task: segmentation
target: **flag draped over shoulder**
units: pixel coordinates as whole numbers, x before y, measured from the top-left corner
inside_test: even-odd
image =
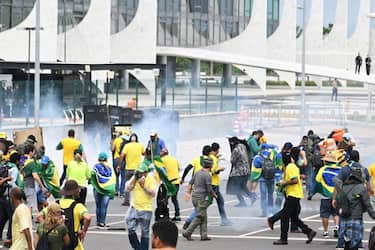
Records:
[[[331,165],[327,165],[322,167],[317,174],[315,180],[316,180],[316,184],[314,189],[314,193],[319,193],[328,198],[332,198],[333,197],[334,187],[334,179],[339,173],[341,169],[341,167],[335,164]]]
[[[61,198],[60,189],[60,183],[59,178],[58,171],[53,162],[51,161],[49,161],[48,165],[46,168],[42,168],[41,166],[41,177],[44,183],[48,189],[48,191],[52,194],[55,199],[57,199]]]
[[[154,156],[154,164],[155,170],[157,173],[160,180],[165,186],[167,191],[167,195],[169,196],[173,196],[177,194],[177,190],[174,184],[171,183],[168,179],[164,165],[164,164],[160,157],[158,156]],[[144,162],[147,166],[150,166],[151,165],[151,161],[147,159],[145,159]]]
[[[253,182],[257,182],[261,176],[262,174],[262,164],[263,160],[260,155],[256,155],[253,160],[251,168],[250,181]]]
[[[105,196],[109,196],[112,200],[115,194],[115,189],[116,179],[115,174],[112,168],[113,167],[108,166],[107,163],[97,163],[91,172],[91,176],[90,181],[96,191],[100,194]]]

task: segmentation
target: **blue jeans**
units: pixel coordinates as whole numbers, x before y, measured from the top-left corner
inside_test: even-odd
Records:
[[[171,199],[175,209],[175,217],[179,217],[180,215],[180,210],[179,205],[178,198],[179,184],[174,184],[174,187],[175,185],[177,192],[176,190],[176,195],[172,196],[171,195]]]
[[[227,220],[226,211],[225,213],[224,204],[224,200],[219,188],[219,186],[217,186],[213,185],[212,187],[214,192],[216,193],[217,197],[217,199],[216,199],[219,212],[222,222],[226,222]]]
[[[110,198],[109,196],[104,196],[100,194],[94,189],[94,194],[96,205],[96,216],[97,224],[100,223],[101,223],[105,224],[107,211],[108,206]]]
[[[308,195],[311,196],[314,194],[315,182],[315,178],[317,174],[318,171],[313,167],[311,163],[309,163],[306,170],[306,188],[308,192]]]
[[[344,248],[346,244],[351,249],[357,249],[362,246],[363,230],[363,223],[362,219],[350,219],[352,218],[345,219],[340,217],[339,228],[339,235],[337,248]]]
[[[126,222],[129,234],[128,235],[129,240],[131,245],[133,249],[140,250],[148,250],[149,246],[149,240],[150,226],[152,215],[152,211],[141,211],[137,210],[133,207],[130,207],[126,218]],[[140,224],[141,230],[141,241],[138,240],[138,237],[136,233],[136,229]]]
[[[113,166],[115,170],[116,178],[116,188],[115,186],[116,193],[120,193],[120,195],[124,195],[125,183],[125,169],[124,160],[123,162],[119,173],[116,169],[118,163],[118,159],[113,159]]]
[[[196,214],[196,212],[194,208],[193,210],[189,216],[186,220],[186,222],[191,223],[194,218],[195,218]]]
[[[263,216],[267,216],[271,214],[273,211],[273,195],[275,186],[275,182],[274,179],[266,179],[262,177],[259,180],[260,191],[260,195],[262,214]]]

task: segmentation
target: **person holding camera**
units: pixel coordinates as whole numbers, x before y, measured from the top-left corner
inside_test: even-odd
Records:
[[[136,170],[134,175],[126,184],[126,192],[132,192],[131,197],[130,207],[126,218],[126,222],[129,234],[128,235],[129,241],[133,249],[147,250],[149,247],[149,238],[150,224],[152,215],[153,207],[153,198],[156,194],[156,189],[157,187],[156,182],[153,176],[149,174],[149,169],[146,164],[142,163]],[[141,228],[141,240],[139,240],[137,235],[136,230],[139,225]]]

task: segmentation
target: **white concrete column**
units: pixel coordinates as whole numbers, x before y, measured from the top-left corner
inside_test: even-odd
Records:
[[[176,78],[176,57],[170,56],[168,56],[166,60],[167,61],[166,68],[166,76],[167,86],[171,87],[175,86]]]
[[[191,79],[191,83],[192,87],[196,87],[194,88],[200,87],[200,60],[198,59],[192,59]]]

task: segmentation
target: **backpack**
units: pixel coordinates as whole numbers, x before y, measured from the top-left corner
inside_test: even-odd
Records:
[[[49,248],[48,241],[48,237],[49,233],[57,227],[57,224],[56,226],[52,228],[45,233],[43,233],[40,237],[38,241],[38,243],[35,249],[36,250],[48,250]],[[44,229],[44,226],[43,227]]]
[[[155,211],[155,221],[166,220],[170,219],[169,218],[169,214],[168,199],[166,187],[165,187],[164,184],[160,185],[157,196],[157,207]]]
[[[368,250],[375,250],[375,226],[373,226],[371,230],[369,235],[368,246]]]
[[[75,201],[73,201],[71,205],[68,208],[62,209],[65,217],[65,221],[64,223],[68,229],[68,233],[70,238],[70,244],[61,248],[64,250],[74,250],[78,244],[78,232],[75,232],[74,229],[74,209],[77,204],[79,204],[79,202]],[[59,201],[56,202],[59,203]]]
[[[5,178],[9,176],[9,169],[7,164],[0,163],[0,178]],[[8,186],[8,184],[6,183],[2,185],[0,185],[0,196],[3,196],[4,195],[6,190]]]
[[[259,156],[261,156],[263,160],[262,165],[262,177],[266,179],[273,179],[275,176],[275,165],[273,161],[269,158],[267,158],[262,155]]]

